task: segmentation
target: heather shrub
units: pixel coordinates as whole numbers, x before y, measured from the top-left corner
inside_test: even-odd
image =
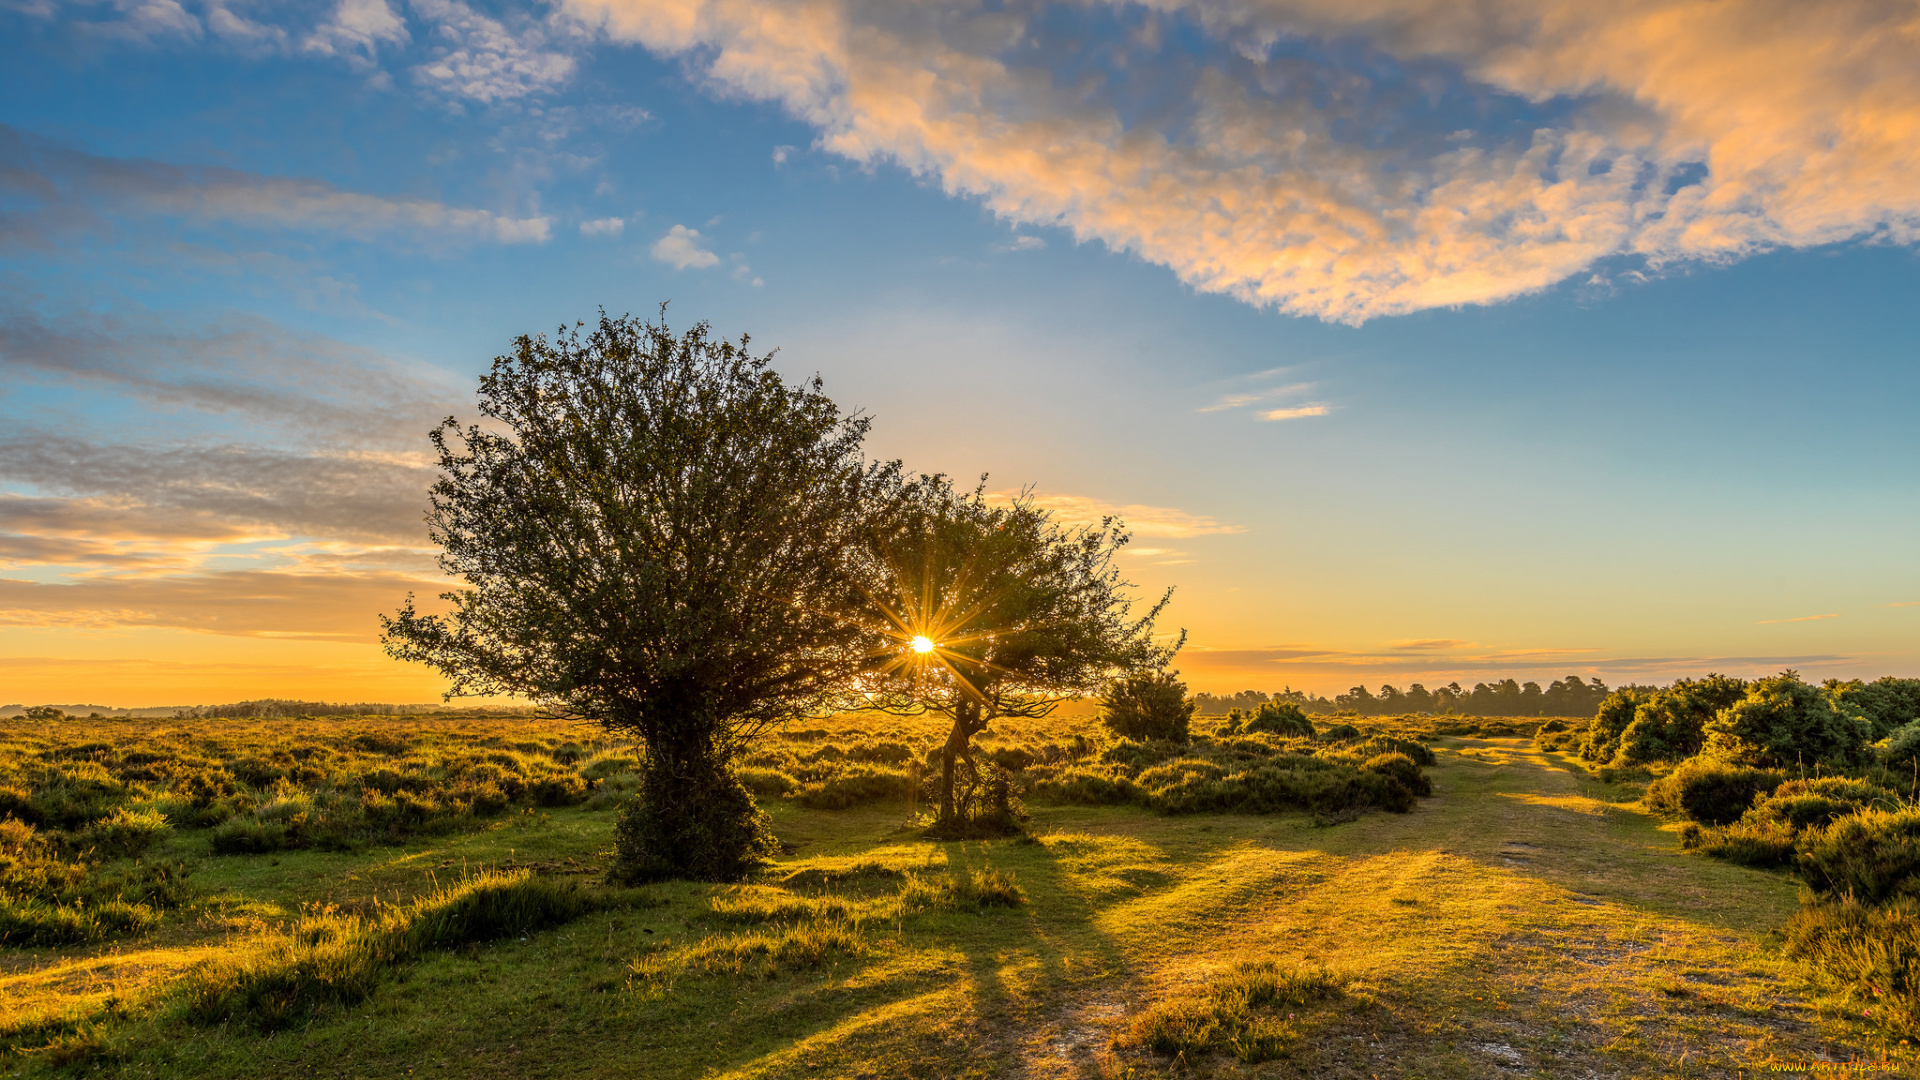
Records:
[[[1779,772],[1754,768],[1703,757],[1695,757],[1649,785],[1643,797],[1644,804],[1657,812],[1684,816],[1707,825],[1727,825],[1741,818],[1758,797],[1778,787],[1786,778]]]
[[[1437,761],[1431,749],[1423,743],[1413,740],[1384,735],[1375,735],[1354,746],[1341,748],[1355,755],[1369,757],[1380,754],[1395,753],[1404,755],[1421,767],[1432,767]]]
[[[1808,963],[1822,981],[1836,988],[1864,1018],[1903,1038],[1920,1037],[1920,905],[1910,898],[1900,898],[1881,908],[1846,900],[1806,903],[1786,926],[1785,953]]]
[[[1798,864],[1800,875],[1817,893],[1875,905],[1899,897],[1920,898],[1920,828],[1920,807],[1904,807],[1894,811],[1870,809],[1838,819],[1823,829],[1803,836]]]
[[[1776,823],[1793,830],[1825,827],[1836,819],[1869,808],[1890,810],[1899,808],[1900,800],[1893,792],[1862,780],[1844,777],[1825,777],[1817,779],[1787,781],[1759,799],[1742,820],[1753,823]]]
[[[1680,831],[1682,849],[1737,864],[1762,869],[1777,869],[1791,866],[1796,856],[1798,833],[1777,823],[1754,824],[1743,821],[1724,827],[1705,827],[1690,821]]]
[[[1399,783],[1415,796],[1424,797],[1431,794],[1432,786],[1429,779],[1409,756],[1398,752],[1389,752],[1376,755],[1368,759],[1363,766],[1367,771],[1385,776]]]
[[[1358,728],[1353,725],[1345,723],[1339,723],[1330,726],[1319,733],[1318,737],[1321,741],[1330,742],[1341,742],[1359,739],[1361,734]]]
[[[125,857],[139,854],[171,832],[171,827],[162,813],[154,809],[136,811],[123,807],[88,826],[75,838],[78,845],[94,852],[101,858]]]
[[[907,800],[914,795],[915,781],[908,772],[860,763],[842,765],[820,780],[800,786],[791,794],[795,801],[811,808],[836,810],[878,802]]]

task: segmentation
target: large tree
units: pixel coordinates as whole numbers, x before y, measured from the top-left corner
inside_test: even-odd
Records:
[[[511,694],[636,737],[644,743],[643,788],[620,822],[618,872],[629,877],[731,878],[755,865],[766,840],[761,816],[729,767],[736,749],[774,722],[843,708],[852,678],[870,666],[876,642],[857,558],[876,493],[900,491],[896,466],[869,465],[861,451],[867,420],[842,414],[815,379],[789,385],[748,344],[715,338],[704,323],[676,337],[666,326],[604,314],[590,333],[564,328],[553,336],[520,337],[480,381],[479,423],[461,427],[452,417],[431,434],[442,468],[428,520],[443,570],[465,585],[442,595],[452,606],[444,617],[419,612],[412,599],[382,626],[392,655],[431,664],[453,682],[447,696]]]
[[[951,717],[949,735],[941,751],[936,832],[964,833],[967,804],[982,775],[970,741],[1000,717],[1045,717],[1066,701],[1095,695],[1116,679],[1163,666],[1180,644],[1156,642],[1152,628],[1172,591],[1137,618],[1113,558],[1129,537],[1116,519],[1081,528],[1064,528],[1026,494],[1008,503],[990,503],[982,485],[962,494],[943,476],[913,480],[871,534],[873,595],[901,646],[879,673],[872,700],[892,709],[933,711]]]

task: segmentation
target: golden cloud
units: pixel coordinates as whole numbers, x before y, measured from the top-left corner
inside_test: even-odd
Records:
[[[1434,307],[1495,302],[1560,282],[1609,256],[1640,255],[1650,264],[1733,259],[1762,249],[1868,238],[1911,244],[1920,232],[1920,6],[1876,0],[1752,0],[1483,0],[1159,0],[1111,8],[1141,31],[1125,47],[1149,48],[1165,21],[1200,29],[1225,58],[1189,78],[1189,66],[1127,56],[1123,79],[1063,79],[1034,59],[1044,22],[1013,5],[876,5],[855,0],[568,0],[568,8],[613,38],[684,59],[716,93],[778,103],[819,131],[819,147],[863,163],[893,161],[1016,222],[1057,226],[1172,268],[1189,285],[1284,311],[1349,322]],[[1393,146],[1352,137],[1316,95],[1288,90],[1283,47],[1354,39],[1407,64],[1428,64],[1516,109],[1513,131],[1420,132]],[[1179,98],[1179,122],[1137,119],[1140,96]]]

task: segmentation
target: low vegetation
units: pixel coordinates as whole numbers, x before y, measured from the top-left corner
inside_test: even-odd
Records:
[[[779,843],[766,868],[740,884],[607,885],[618,806],[634,786],[640,755],[592,728],[503,716],[24,723],[1,729],[11,798],[41,815],[5,819],[8,926],[60,927],[5,939],[4,1068],[36,1076],[80,1068],[94,1075],[529,1076],[557,1066],[663,1076],[1233,1075],[1482,1075],[1520,1066],[1551,1075],[1644,1074],[1683,1050],[1705,1075],[1844,1047],[1898,1053],[1897,1025],[1911,1023],[1914,937],[1901,792],[1853,776],[1800,779],[1739,763],[1754,797],[1729,826],[1698,825],[1697,842],[1749,825],[1833,837],[1768,866],[1829,875],[1822,901],[1793,916],[1795,885],[1779,872],[1708,860],[1646,866],[1637,852],[1666,841],[1647,816],[1610,805],[1619,790],[1552,766],[1523,742],[1538,722],[1472,720],[1488,737],[1443,736],[1459,717],[1310,718],[1194,717],[1186,741],[1120,738],[1095,710],[992,725],[973,752],[1007,782],[1015,836],[942,842],[923,836],[941,722],[866,713],[788,727],[760,743],[740,769]],[[402,828],[362,815],[352,827],[238,845],[239,827],[300,819],[274,806],[333,807],[410,790],[388,776],[431,778],[412,792],[441,809]],[[475,807],[448,796],[483,763],[521,781],[507,805]],[[1831,981],[1834,1015],[1797,1003],[1801,962]],[[206,778],[230,814],[189,813],[193,777]],[[541,779],[568,798],[545,805],[532,792]],[[1787,925],[1789,961],[1764,936]]]
[[[1885,678],[1872,683],[1831,681],[1816,687],[1787,672],[1751,682],[1720,676],[1680,681],[1663,690],[1629,689],[1611,695],[1585,727],[1542,728],[1534,737],[1537,747],[1576,754],[1605,775],[1638,768],[1651,777],[1642,800],[1649,809],[1682,820],[1682,844],[1689,851],[1744,866],[1793,872],[1807,885],[1803,907],[1786,930],[1790,953],[1805,960],[1842,996],[1900,1038],[1920,1038],[1920,982],[1912,906],[1920,893],[1920,680]]]

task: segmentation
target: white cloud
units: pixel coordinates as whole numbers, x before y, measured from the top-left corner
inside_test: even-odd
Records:
[[[1496,302],[1585,274],[1601,258],[1638,255],[1654,267],[1685,260],[1721,262],[1769,248],[1854,240],[1920,241],[1920,110],[1920,7],[1874,0],[1797,4],[1708,0],[1483,0],[1153,0],[1150,17],[1180,22],[1219,49],[1222,63],[1168,64],[1149,34],[1128,45],[1126,94],[1056,75],[1036,41],[1053,30],[1025,7],[957,2],[904,8],[842,0],[565,0],[614,38],[686,60],[715,91],[778,104],[819,130],[819,146],[863,164],[894,162],[1015,222],[1058,226],[1170,267],[1189,285],[1288,312],[1350,322],[1428,308]],[[1415,80],[1503,111],[1510,121],[1450,138],[1460,120],[1374,79],[1370,69],[1312,55],[1312,43],[1358,41],[1394,59]],[[1147,97],[1182,104],[1140,120],[1127,103]]]
[[[584,237],[619,237],[624,231],[626,221],[618,216],[600,219],[584,221],[579,224],[579,232]]]
[[[772,153],[772,159],[777,166],[785,165],[796,148],[789,145],[780,145],[775,147]]]
[[[652,258],[680,270],[691,268],[706,269],[718,265],[721,259],[711,251],[702,246],[702,238],[700,233],[683,225],[676,224],[655,242],[651,249]]]
[[[1001,252],[1013,252],[1039,250],[1044,249],[1047,245],[1043,238],[1030,235],[1016,235],[1010,241],[1000,244],[994,245],[994,250]]]
[[[459,0],[411,0],[414,11],[434,24],[433,38],[442,43],[434,59],[415,68],[416,79],[446,96],[488,103],[516,100],[555,89],[572,76],[576,65],[570,54],[546,49],[546,34],[537,26],[523,19],[513,31],[501,22],[478,13]]]
[[[317,27],[303,44],[307,50],[325,55],[336,55],[355,51],[371,56],[382,45],[403,45],[411,39],[403,21],[388,5],[386,0],[341,0],[331,19]]]

